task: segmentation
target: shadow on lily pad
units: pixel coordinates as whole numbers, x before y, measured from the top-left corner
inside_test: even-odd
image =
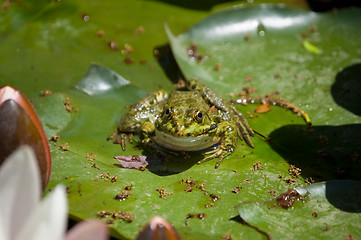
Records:
[[[326,183],[326,197],[329,202],[334,206],[339,209],[346,212],[355,213],[361,213],[361,208],[360,204],[361,198],[361,181],[330,181]]]
[[[312,177],[314,180],[321,181],[339,179],[348,179],[361,180],[360,169],[361,171],[361,147],[359,144],[359,134],[361,131],[361,124],[350,124],[352,125],[334,126],[316,126],[309,129],[302,125],[290,125],[284,126],[272,132],[270,136],[270,143],[271,147],[290,163],[294,165],[302,170],[302,175],[306,178]]]
[[[361,117],[361,109],[360,105],[361,99],[361,62],[348,67],[344,69],[337,74],[336,79],[331,89],[331,93],[336,103],[342,107],[355,114]]]

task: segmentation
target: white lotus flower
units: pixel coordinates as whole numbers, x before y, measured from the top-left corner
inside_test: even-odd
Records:
[[[64,186],[58,186],[41,201],[41,185],[40,174],[35,156],[32,149],[27,146],[22,146],[6,159],[0,168],[0,240],[46,240],[50,239],[54,240],[93,239],[107,239],[108,234],[108,230],[105,224],[95,221],[84,222],[73,228],[65,238],[65,234],[67,221],[67,200]]]

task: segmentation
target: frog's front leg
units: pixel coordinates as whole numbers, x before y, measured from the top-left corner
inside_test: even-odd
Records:
[[[218,124],[217,129],[216,137],[220,137],[221,139],[220,143],[217,148],[217,149],[204,153],[207,154],[211,154],[211,155],[199,161],[197,164],[200,164],[215,158],[219,158],[218,159],[215,165],[215,168],[218,168],[222,160],[233,152],[237,144],[238,139],[236,127],[234,123],[225,121]]]

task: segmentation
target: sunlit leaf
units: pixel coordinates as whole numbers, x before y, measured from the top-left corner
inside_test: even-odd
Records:
[[[239,7],[212,15],[190,28],[193,23],[209,13],[203,11],[186,9],[159,1],[80,2],[53,1],[35,19],[1,39],[0,54],[8,59],[1,64],[1,78],[31,94],[48,137],[59,136],[58,141],[49,141],[54,162],[49,191],[60,182],[67,186],[70,215],[79,220],[102,216],[103,211],[111,213],[100,220],[109,222],[112,234],[119,238],[136,238],[141,227],[157,214],[170,222],[184,239],[219,239],[231,236],[235,239],[263,239],[265,235],[241,222],[233,206],[240,202],[267,200],[272,192],[278,194],[290,187],[303,185],[305,179],[324,180],[345,177],[359,179],[359,149],[356,132],[359,128],[358,103],[358,99],[359,41],[350,41],[361,35],[357,23],[358,9],[344,10],[337,13],[320,14],[294,9],[264,6],[251,8]],[[120,147],[106,140],[113,133],[119,120],[133,103],[148,93],[161,87],[170,90],[172,85],[168,78],[180,76],[170,56],[160,59],[160,52],[167,51],[164,21],[176,34],[187,28],[187,33],[175,36],[168,32],[173,53],[185,77],[197,77],[227,99],[232,92],[236,98],[243,87],[255,87],[254,97],[275,93],[308,112],[315,126],[309,130],[303,120],[290,111],[271,105],[269,112],[260,114],[254,112],[258,105],[235,105],[247,118],[253,128],[262,135],[273,138],[268,143],[258,136],[253,137],[254,150],[240,141],[234,153],[224,160],[218,169],[214,170],[214,160],[197,166],[197,157],[185,158],[180,157],[162,164],[157,163],[143,171],[120,168],[114,156],[146,155],[147,153],[134,147],[137,143],[127,145],[127,151],[123,152]],[[224,35],[220,29],[238,25],[251,27],[238,35]],[[131,80],[129,85],[111,85],[105,92],[96,84],[111,83],[114,78]],[[115,71],[96,67],[96,81],[91,84],[88,77],[94,75],[92,70],[83,78],[92,61]],[[323,50],[320,55],[310,53],[301,44],[306,40]],[[111,219],[116,209],[132,216],[132,221],[119,218]],[[192,45],[196,46],[199,61],[191,61],[187,51]],[[289,174],[290,163],[302,168],[301,174],[295,178]],[[80,81],[97,92],[91,95],[76,83]],[[39,92],[45,89],[54,90],[52,95],[38,98]],[[131,194],[121,202],[113,198],[125,191]],[[134,49],[132,53],[124,50],[130,46]],[[193,189],[188,183],[195,180]],[[153,54],[157,56],[161,64],[156,61]],[[311,164],[321,162],[316,168]],[[328,161],[335,152],[334,160]],[[276,23],[284,24],[279,29]],[[333,169],[335,160],[338,169]],[[201,218],[188,216],[206,216]]]

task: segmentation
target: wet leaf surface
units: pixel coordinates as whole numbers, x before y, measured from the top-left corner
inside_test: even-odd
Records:
[[[303,239],[306,233],[308,239],[319,239],[336,238],[343,239],[349,236],[355,237],[360,235],[360,231],[358,227],[359,215],[361,208],[359,204],[361,195],[361,184],[357,181],[333,181],[316,183],[308,186],[296,189],[298,193],[304,196],[304,201],[298,200],[288,209],[281,208],[274,199],[263,202],[253,202],[240,204],[236,208],[243,220],[254,227],[268,234],[274,239],[282,239],[286,238],[299,239]]]
[[[357,105],[358,79],[360,56],[360,42],[350,41],[361,34],[355,20],[360,12],[356,9],[343,10],[335,13],[319,14],[293,9],[273,7],[234,8],[212,15],[190,28],[193,23],[209,14],[203,11],[186,9],[155,1],[123,1],[115,3],[95,2],[90,4],[74,1],[38,5],[41,10],[35,17],[31,14],[40,10],[36,7],[26,10],[15,4],[5,17],[19,20],[14,31],[9,25],[1,30],[0,49],[1,56],[7,56],[7,61],[2,61],[0,80],[23,89],[32,99],[48,137],[58,136],[57,141],[49,141],[53,162],[53,168],[48,190],[60,183],[67,185],[70,215],[75,219],[96,218],[99,211],[119,211],[132,213],[133,222],[115,218],[112,225],[112,234],[119,238],[135,238],[141,228],[155,215],[160,215],[172,224],[184,239],[219,239],[228,234],[234,239],[264,239],[267,235],[242,223],[233,207],[240,202],[262,201],[285,191],[289,188],[305,185],[304,181],[349,178],[361,180],[357,172],[360,167],[360,148],[357,144],[357,133],[360,123]],[[187,32],[176,37],[168,32],[173,54],[184,76],[188,78],[197,77],[226,98],[235,99],[244,87],[255,87],[254,97],[275,93],[308,112],[315,126],[310,130],[302,119],[290,111],[271,105],[269,112],[260,114],[254,112],[258,104],[236,105],[256,131],[272,139],[267,143],[259,135],[252,138],[255,148],[251,149],[241,140],[233,154],[223,161],[218,169],[214,170],[214,160],[197,166],[198,156],[187,158],[180,156],[164,164],[155,163],[144,171],[120,168],[114,156],[148,155],[137,147],[137,141],[123,152],[120,147],[106,140],[113,133],[120,118],[127,111],[127,107],[148,93],[161,87],[167,90],[173,89],[171,80],[176,81],[180,74],[170,51],[163,26],[165,21],[176,34],[189,27]],[[294,225],[307,226],[310,222],[304,220],[302,212],[292,224],[282,223],[287,231]],[[322,54],[312,54],[301,45],[305,39],[321,50]],[[193,43],[200,61],[192,61],[187,51]],[[252,27],[238,32],[225,32],[220,30],[247,25]],[[39,98],[39,91],[46,89],[53,89],[53,94]],[[300,175],[293,177],[289,164],[301,169]],[[130,191],[122,202],[113,198],[125,191]],[[205,214],[205,218],[187,218],[188,214]],[[156,189],[164,189],[168,193],[163,199]],[[192,191],[188,191],[187,179],[193,183]],[[98,63],[97,67],[88,69],[92,62]],[[276,28],[277,22],[289,25]],[[219,200],[213,201],[211,194],[218,196]],[[123,79],[130,80],[131,84],[124,84]],[[132,184],[131,190],[124,189]],[[27,81],[34,84],[22,84]]]

